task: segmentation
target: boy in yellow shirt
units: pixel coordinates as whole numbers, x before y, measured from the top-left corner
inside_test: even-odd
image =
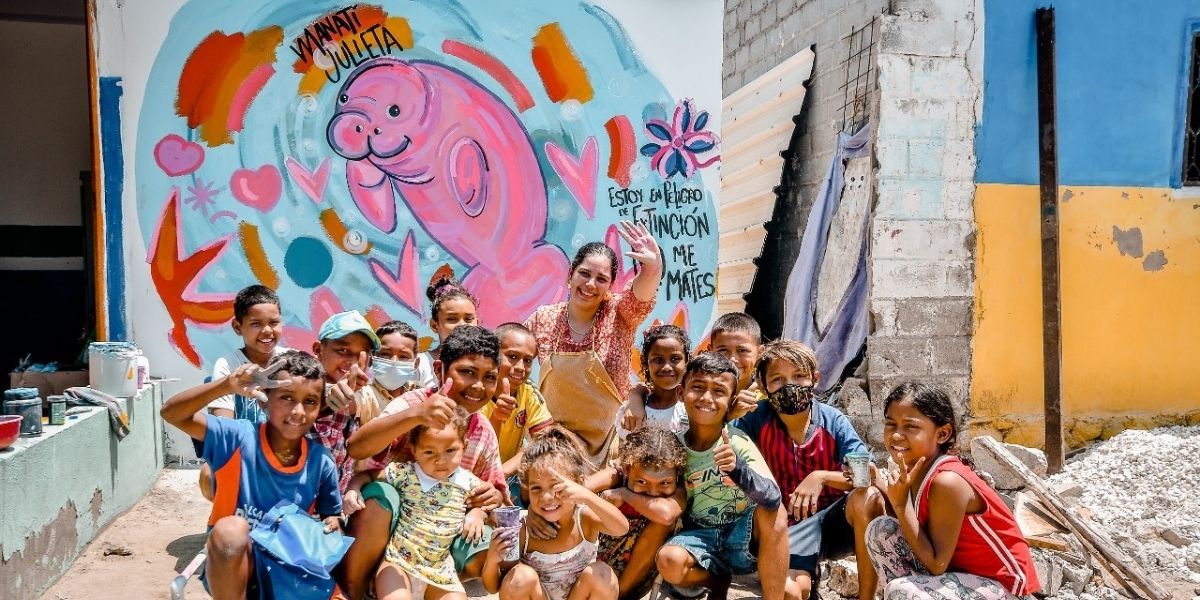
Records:
[[[529,380],[532,373],[532,365],[538,354],[537,341],[531,331],[520,323],[505,323],[494,330],[501,343],[498,391],[492,402],[484,406],[480,411],[489,420],[497,435],[502,466],[514,502],[521,502],[520,486],[516,475],[521,459],[524,441],[554,423],[553,419],[540,392]]]

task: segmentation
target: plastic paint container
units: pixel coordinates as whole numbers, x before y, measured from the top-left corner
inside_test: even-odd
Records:
[[[34,398],[22,399],[10,399],[5,401],[4,406],[5,414],[22,416],[22,420],[20,428],[20,436],[25,437],[37,436],[42,434],[42,403],[40,398],[36,396]]]
[[[48,397],[49,411],[49,424],[57,426],[65,425],[66,417],[67,397],[62,395],[52,395]]]
[[[117,397],[132,397],[138,392],[138,369],[137,360],[140,352],[134,344],[127,342],[96,342],[89,345],[89,386],[101,392]]]
[[[139,349],[136,362],[137,366],[137,389],[140,390],[144,388],[150,381],[149,370],[149,361]]]

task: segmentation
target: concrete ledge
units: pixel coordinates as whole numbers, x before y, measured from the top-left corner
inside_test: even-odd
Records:
[[[100,530],[143,497],[155,481],[163,466],[163,423],[157,414],[162,403],[162,389],[156,382],[128,401],[131,433],[119,443],[111,430],[106,410],[89,407],[86,413],[68,419],[66,426],[45,426],[43,436],[21,439],[12,447],[0,452],[0,550],[0,599],[34,599],[59,578]]]

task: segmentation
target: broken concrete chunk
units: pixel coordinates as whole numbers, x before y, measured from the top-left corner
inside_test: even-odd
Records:
[[[103,551],[103,556],[132,556],[133,551],[123,546],[113,545],[110,544],[105,547]]]
[[[1024,488],[1023,480],[1000,463],[988,452],[979,448],[979,439],[971,441],[971,454],[976,465],[977,471],[983,471],[992,475],[997,490],[1015,490]],[[1044,452],[1039,449],[1006,443],[1001,443],[1007,450],[1022,463],[1040,477],[1045,477],[1047,472],[1047,463]]]
[[[1192,544],[1194,540],[1192,540],[1183,536],[1173,529],[1164,529],[1159,532],[1159,537],[1176,548],[1181,548]]]
[[[994,476],[989,471],[978,470],[977,473],[982,480],[994,489],[1002,489],[997,487],[996,480]],[[1001,496],[1006,500],[1006,505],[1008,502],[1008,498],[1005,496]],[[1010,504],[1010,510],[1012,507]]]
[[[1061,483],[1052,487],[1062,498],[1077,499],[1081,497],[1083,490],[1082,486],[1074,483]]]
[[[1090,568],[1063,563],[1063,585],[1069,588],[1077,595],[1082,593],[1088,584],[1092,581],[1094,573]]]
[[[1031,553],[1035,569],[1042,588],[1035,594],[1040,597],[1054,596],[1062,586],[1064,579],[1064,571],[1062,563],[1055,559],[1052,553],[1034,549]]]
[[[829,562],[829,571],[828,584],[831,590],[842,597],[858,597],[859,591],[857,565],[853,560],[843,559]]]

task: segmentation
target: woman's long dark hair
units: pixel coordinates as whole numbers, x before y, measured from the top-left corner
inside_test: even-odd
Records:
[[[617,256],[614,250],[606,244],[602,242],[590,242],[579,248],[570,266],[568,278],[572,276],[574,272],[584,260],[590,256],[602,256],[606,258],[610,261],[610,280],[616,279],[618,261]]]

